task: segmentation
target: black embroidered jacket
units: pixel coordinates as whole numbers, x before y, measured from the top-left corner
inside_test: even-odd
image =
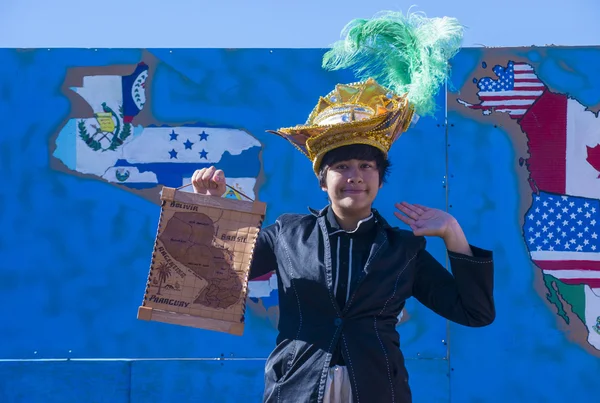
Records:
[[[280,216],[275,223],[262,229],[256,244],[250,277],[255,278],[275,270],[278,281],[280,316],[276,346],[268,358],[265,369],[264,402],[322,403],[326,376],[333,357],[348,367],[355,402],[411,403],[412,399],[396,326],[398,316],[408,298],[413,297],[442,317],[462,325],[474,327],[489,325],[496,318],[493,295],[494,271],[492,252],[471,246],[474,257],[448,252],[452,274],[425,250],[426,240],[402,229],[391,227],[374,209],[375,226],[371,243],[362,249],[367,251],[364,267],[352,274],[349,284],[350,290],[342,306],[334,293],[336,269],[332,252],[338,250],[332,243],[331,222],[327,220],[328,207],[308,215],[288,214]]]

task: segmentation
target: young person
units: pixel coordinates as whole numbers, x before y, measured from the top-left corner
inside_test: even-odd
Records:
[[[250,279],[272,272],[277,274],[280,314],[276,347],[267,358],[263,402],[326,403],[392,402],[409,403],[412,399],[396,326],[398,317],[408,298],[413,297],[442,317],[461,325],[475,327],[488,325],[496,319],[493,292],[494,269],[492,253],[469,244],[457,220],[446,212],[416,204],[397,203],[395,216],[410,227],[411,231],[400,229],[390,224],[373,207],[373,203],[386,178],[389,166],[387,154],[391,146],[408,127],[419,104],[404,94],[398,96],[372,79],[362,82],[338,86],[318,103],[305,124],[279,130],[275,132],[288,140],[311,160],[321,188],[328,196],[329,204],[320,210],[311,210],[309,214],[285,214],[259,232],[250,271]],[[191,179],[195,192],[221,197],[225,191],[225,173],[211,167],[196,171]],[[426,236],[442,238],[446,246],[452,275],[426,249]],[[404,20],[395,24],[407,26]]]

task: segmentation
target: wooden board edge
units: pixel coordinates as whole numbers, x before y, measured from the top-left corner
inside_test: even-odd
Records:
[[[266,210],[267,206],[265,202],[255,201],[253,204],[251,213],[256,214],[263,216],[263,220],[266,214]]]
[[[173,200],[175,193],[177,190],[174,188],[163,186],[162,190],[160,194],[161,200],[169,200],[169,201]]]
[[[227,210],[238,211],[262,215],[266,215],[266,203],[258,201],[239,200],[205,195],[190,192],[180,191],[174,188],[167,187],[163,187],[161,193],[161,200],[164,202],[175,202],[204,205],[210,207],[214,207]]]
[[[138,319],[142,320],[151,321],[196,328],[221,332],[239,336],[243,335],[245,326],[244,323],[223,321],[209,318],[202,318],[190,315],[164,311],[144,306],[140,306],[138,310]]]
[[[144,306],[140,306],[138,310],[138,314],[137,317],[139,320],[143,320],[148,321],[152,320],[152,314],[153,308]]]

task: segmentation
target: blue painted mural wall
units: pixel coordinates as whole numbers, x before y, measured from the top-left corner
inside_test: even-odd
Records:
[[[267,203],[267,225],[284,212],[306,212],[308,206],[319,208],[327,203],[307,159],[282,139],[265,131],[304,122],[316,102],[339,82],[355,81],[350,72],[324,72],[320,67],[321,50],[250,49],[230,50],[0,49],[0,114],[3,130],[0,140],[0,170],[4,182],[0,192],[0,310],[4,319],[0,347],[0,402],[260,402],[264,362],[276,342],[277,291],[272,278],[251,282],[246,329],[243,337],[135,319],[143,297],[159,215],[158,196],[161,185],[178,186],[187,183],[194,169],[213,164],[224,169],[232,186]],[[594,147],[600,143],[600,48],[502,48],[493,49],[463,49],[452,62],[453,76],[438,98],[439,112],[432,118],[423,118],[391,149],[392,173],[375,206],[393,223],[394,202],[405,200],[448,210],[460,221],[471,244],[494,250],[496,261],[496,296],[498,315],[494,325],[476,330],[448,323],[411,299],[398,326],[416,402],[558,402],[595,397],[600,371],[600,265],[595,228],[600,190]],[[427,248],[442,262],[446,261],[442,242],[432,239]],[[107,122],[106,117],[117,117],[118,128]]]

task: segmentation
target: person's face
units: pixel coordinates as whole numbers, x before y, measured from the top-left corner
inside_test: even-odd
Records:
[[[344,161],[333,164],[327,169],[325,184],[322,189],[327,192],[332,205],[347,214],[369,214],[371,206],[378,192],[381,187],[378,169],[374,161],[353,160]]]

